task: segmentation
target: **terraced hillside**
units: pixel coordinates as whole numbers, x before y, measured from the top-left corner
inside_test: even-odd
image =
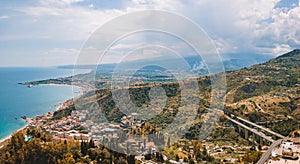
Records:
[[[256,65],[251,67],[235,71],[228,72],[227,76],[228,90],[226,103],[227,111],[244,117],[254,122],[260,123],[282,134],[287,135],[292,131],[300,128],[299,118],[300,118],[300,62],[300,50],[296,50],[280,56],[265,63]]]

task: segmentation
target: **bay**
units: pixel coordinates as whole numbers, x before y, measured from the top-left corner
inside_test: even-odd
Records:
[[[26,86],[17,83],[21,82],[39,80],[69,76],[73,74],[73,69],[61,69],[54,67],[50,67],[48,68],[0,68],[0,140],[10,135],[10,134],[26,125],[26,122],[20,118],[21,116],[34,117],[48,112],[53,111],[62,103],[66,100],[72,98],[79,95],[81,90],[80,88],[71,86],[55,85],[45,85],[33,86],[31,89]],[[82,70],[82,73],[88,72],[88,70]]]

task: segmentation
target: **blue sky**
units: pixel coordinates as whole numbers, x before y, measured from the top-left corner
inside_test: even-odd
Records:
[[[30,0],[26,1],[16,0],[1,0],[0,5],[0,66],[45,66],[74,64],[82,46],[92,33],[104,23],[120,15],[136,11],[148,9],[155,9],[168,11],[177,13],[190,19],[199,25],[213,40],[218,50],[222,54],[237,54],[241,55],[258,54],[264,54],[276,56],[296,48],[300,48],[300,9],[298,0],[219,0],[217,1],[205,0],[196,1],[190,0],[107,0]],[[137,44],[132,42],[124,43],[123,47],[129,47],[133,48]],[[114,62],[114,58],[106,62]]]

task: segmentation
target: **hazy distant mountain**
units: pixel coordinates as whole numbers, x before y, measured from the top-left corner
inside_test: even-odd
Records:
[[[248,67],[252,65],[262,63],[267,61],[271,59],[273,57],[271,56],[255,54],[248,55],[246,54],[224,54],[220,56],[223,58],[224,69],[227,71],[240,69],[246,67]],[[121,63],[129,68],[127,69],[129,69],[133,66],[142,65],[146,66],[150,63],[156,63],[158,66],[167,64],[171,69],[173,67],[172,66],[177,69],[179,60],[183,60],[181,58],[171,59],[166,59],[156,58],[158,59],[154,59],[140,60]],[[195,72],[200,72],[202,76],[207,74],[207,69],[205,65],[205,63],[201,58],[200,56],[188,56],[184,57],[185,62],[189,64],[190,70],[190,71]],[[96,67],[98,70],[109,70],[113,71],[116,67],[119,64],[113,63],[109,64],[102,64]],[[95,69],[96,65],[77,65],[75,68],[78,69]],[[73,69],[74,67],[73,65],[66,65],[64,66],[59,66],[59,68],[69,69]],[[154,67],[148,67],[150,69]]]

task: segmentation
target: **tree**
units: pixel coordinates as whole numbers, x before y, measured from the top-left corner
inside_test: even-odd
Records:
[[[129,155],[127,160],[128,164],[134,164],[135,162],[135,156],[133,155]]]
[[[123,157],[119,157],[116,161],[115,163],[118,164],[128,164],[128,163]]]
[[[177,161],[179,161],[180,158],[179,158],[178,154],[176,154],[175,159]]]
[[[88,148],[95,148],[94,140],[92,139],[90,139],[89,143]]]
[[[85,141],[81,141],[81,152],[83,156],[87,155],[87,153],[88,147],[86,142]]]
[[[246,152],[243,158],[243,161],[246,163],[255,163],[261,158],[262,154],[261,152],[257,151],[250,151]]]
[[[75,164],[75,161],[72,154],[70,153],[65,154],[63,155],[63,159],[59,160],[58,159],[58,164]]]
[[[149,147],[148,152],[145,156],[145,160],[151,160],[152,156],[151,158],[151,149]]]
[[[170,137],[168,137],[167,143],[167,147],[168,147],[172,146],[170,144]]]
[[[190,159],[189,164],[195,164],[194,160],[192,159]]]

